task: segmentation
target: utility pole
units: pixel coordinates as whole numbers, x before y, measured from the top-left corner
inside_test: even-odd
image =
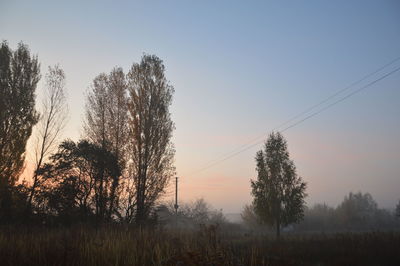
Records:
[[[176,219],[176,227],[178,224],[178,206],[179,208],[178,203],[178,177],[176,177],[176,186],[175,193],[176,191],[175,196],[175,206],[174,204]]]

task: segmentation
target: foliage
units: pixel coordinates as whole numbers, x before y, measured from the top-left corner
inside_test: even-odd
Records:
[[[258,175],[256,180],[251,180],[254,210],[262,221],[268,224],[277,226],[276,227],[278,237],[280,233],[280,227],[288,225],[292,223],[299,222],[303,217],[305,205],[304,199],[306,195],[305,193],[306,185],[296,173],[296,169],[294,163],[290,160],[286,142],[281,134],[278,132],[276,133],[271,133],[265,144],[264,151],[259,151],[256,156],[257,168],[256,168]]]
[[[398,218],[400,218],[400,199],[398,203],[396,206],[396,208],[395,213]]]
[[[115,212],[113,201],[115,200],[111,192],[114,190],[113,186],[117,185],[121,170],[114,154],[96,145],[85,140],[75,143],[72,141],[65,141],[60,145],[57,153],[51,156],[51,162],[44,165],[38,172],[45,181],[41,185],[41,198],[38,199],[37,206],[39,212],[48,212],[58,217],[61,222],[68,223],[79,220],[84,221],[94,216],[98,222],[111,220]]]
[[[297,226],[297,229],[304,229],[324,232],[331,230],[333,227],[337,226],[336,215],[335,209],[325,204],[317,204],[312,207],[305,210],[304,220]]]
[[[340,222],[345,224],[351,229],[359,228],[368,226],[368,222],[372,220],[377,211],[377,204],[369,193],[364,194],[360,192],[358,193],[354,193],[350,192],[348,196],[345,197],[343,201],[336,210],[339,216]]]
[[[88,94],[86,102],[85,135],[94,143],[112,152],[116,155],[123,170],[118,191],[112,191],[118,203],[119,212],[117,214],[119,218],[129,222],[136,218],[137,223],[141,223],[149,217],[155,202],[163,194],[164,190],[175,171],[173,164],[174,149],[170,141],[174,125],[170,117],[169,107],[172,101],[173,87],[169,85],[164,74],[165,68],[161,60],[155,56],[144,55],[140,64],[133,64],[129,73],[125,76],[121,68],[114,68],[109,75],[102,73],[95,78]]]
[[[325,204],[317,204],[310,208],[306,209],[304,220],[294,228],[295,231],[320,232],[326,232],[351,231],[355,232],[364,231],[370,231],[379,230],[381,231],[400,230],[400,221],[395,219],[395,214],[387,210],[378,208],[378,207],[375,201],[369,193],[357,192],[359,193],[349,193],[336,208],[330,207]]]
[[[262,222],[259,217],[255,212],[254,207],[251,203],[250,205],[245,205],[242,211],[241,216],[242,219],[244,224],[247,228],[260,230],[262,226]]]
[[[19,44],[17,49],[13,52],[9,47],[6,41],[2,41],[0,49],[0,221],[11,219],[13,215],[12,212],[13,200],[15,192],[12,191],[17,180],[23,168],[24,163],[26,143],[32,132],[32,127],[37,123],[38,115],[35,109],[35,92],[37,84],[40,78],[39,64],[36,56],[31,56],[28,47],[22,43]]]
[[[200,198],[194,201],[185,203],[181,203],[176,217],[174,202],[170,201],[157,207],[157,213],[160,223],[169,227],[175,227],[191,229],[197,228],[201,224],[207,225],[214,224],[218,224],[220,225],[227,224],[227,220],[221,210],[213,209],[213,207],[202,198]]]

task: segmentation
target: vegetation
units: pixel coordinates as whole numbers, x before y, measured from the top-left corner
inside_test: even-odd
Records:
[[[115,155],[99,146],[83,140],[76,144],[72,141],[65,141],[61,144],[57,153],[51,156],[51,163],[48,163],[38,171],[44,181],[41,186],[41,198],[37,202],[39,207],[37,211],[45,216],[55,216],[61,223],[65,222],[68,223],[80,221],[90,221],[90,217],[94,217],[96,222],[110,221],[115,213],[116,201],[115,193],[113,193],[118,185],[118,180],[121,170]]]
[[[246,236],[238,234],[232,235],[220,230],[215,230],[211,227],[188,231],[182,230],[164,230],[160,228],[140,229],[121,227],[102,227],[97,229],[84,227],[74,227],[57,229],[23,229],[3,228],[0,232],[0,257],[3,265],[175,265],[315,265],[398,265],[400,261],[398,250],[400,239],[399,233],[369,233],[359,234],[353,233],[326,235],[299,235],[287,236],[284,240],[276,241],[273,237],[263,236]]]
[[[294,163],[290,160],[286,142],[281,134],[278,132],[276,133],[271,133],[265,144],[265,150],[257,153],[256,157],[257,167],[256,169],[258,174],[257,179],[251,181],[254,211],[262,222],[272,225],[275,225],[277,237],[279,237],[281,226],[286,226],[292,223],[298,222],[302,219],[305,206],[305,193],[306,185],[296,173],[296,169]]]
[[[31,56],[28,47],[20,42],[17,50],[13,51],[9,48],[7,42],[3,41],[0,48],[0,222],[8,222],[17,218],[17,212],[21,210],[20,189],[14,188],[15,184],[18,180],[24,165],[25,153],[25,147],[32,131],[32,127],[38,122],[38,115],[35,109],[35,93],[37,84],[40,78],[40,73],[38,60],[36,56]]]
[[[41,106],[41,113],[38,126],[36,128],[35,149],[34,153],[35,159],[35,167],[32,180],[32,184],[29,189],[29,193],[27,205],[27,212],[31,214],[32,202],[36,194],[36,189],[41,183],[40,176],[38,175],[38,171],[42,166],[49,154],[53,152],[57,145],[57,142],[65,126],[67,118],[68,110],[65,93],[65,76],[64,71],[57,65],[54,67],[50,67],[46,76],[46,82],[45,97]]]
[[[173,162],[175,151],[171,142],[172,132],[174,128],[174,124],[171,119],[169,108],[172,102],[173,87],[169,84],[165,77],[165,68],[158,56],[144,55],[140,64],[133,64],[131,69],[127,76],[127,80],[129,95],[128,103],[129,117],[129,131],[131,134],[129,141],[130,159],[133,161],[130,169],[136,193],[136,215],[135,219],[138,224],[143,224],[153,208],[156,201],[162,194],[170,179],[175,173],[175,168]]]
[[[283,228],[287,233],[329,233],[362,232],[385,231],[398,231],[400,228],[400,220],[396,215],[395,211],[391,211],[379,208],[375,201],[369,193],[354,193],[350,192],[336,208],[323,204],[316,204],[309,208],[305,208],[303,220],[293,225]],[[246,205],[241,214],[244,226],[251,231],[271,233],[273,228],[270,226],[263,224],[255,213],[253,205]]]
[[[78,222],[112,223],[123,222],[144,225],[154,211],[157,202],[163,194],[175,169],[173,165],[174,150],[171,138],[174,127],[169,110],[174,90],[165,77],[165,67],[158,57],[145,54],[139,64],[134,63],[129,73],[125,75],[122,69],[116,66],[109,74],[100,74],[94,80],[87,95],[84,129],[84,138],[77,143],[66,139],[59,145],[59,138],[65,125],[68,109],[66,103],[65,74],[60,66],[50,67],[45,82],[42,105],[38,105],[39,113],[35,109],[35,89],[40,78],[38,57],[31,57],[27,46],[21,43],[14,53],[4,41],[1,46],[1,65],[0,168],[0,223],[49,224],[69,224]],[[35,162],[32,180],[23,181],[20,175],[23,169],[27,141],[31,136],[33,128],[35,133],[34,150]]]
[[[168,202],[165,204],[161,204],[156,210],[157,219],[159,224],[164,226],[167,228],[193,229],[197,229],[201,225],[212,225],[225,226],[229,224],[226,218],[222,212],[222,210],[213,209],[211,205],[201,198],[192,202],[186,203],[182,203],[179,208],[177,214],[175,211],[173,202]]]
[[[139,63],[134,63],[127,74],[117,66],[108,74],[102,73],[95,77],[87,93],[83,139],[76,142],[68,139],[60,142],[67,115],[65,73],[60,66],[50,67],[46,79],[42,105],[35,103],[35,91],[40,78],[38,58],[30,55],[28,47],[22,43],[13,52],[4,41],[0,49],[0,260],[2,265],[302,265],[353,265],[400,264],[398,249],[400,242],[400,201],[394,213],[379,208],[370,194],[350,193],[336,209],[320,203],[309,209],[305,207],[306,185],[297,174],[294,162],[290,160],[286,141],[279,132],[270,134],[263,149],[256,154],[257,180],[251,180],[253,203],[245,207],[242,214],[243,224],[229,222],[221,210],[214,209],[203,199],[181,204],[176,211],[173,202],[164,202],[162,197],[171,178],[175,173],[173,162],[175,151],[171,139],[174,127],[170,112],[174,90],[165,77],[165,67],[161,59],[153,55],[144,55]],[[23,169],[27,142],[34,130],[36,159],[31,182],[24,181],[20,175]],[[283,230],[284,239],[273,238],[272,225],[278,237]]]

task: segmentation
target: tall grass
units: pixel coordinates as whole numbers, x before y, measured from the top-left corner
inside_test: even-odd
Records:
[[[80,227],[51,229],[37,228],[17,228],[9,227],[0,229],[0,265],[400,265],[400,233],[376,233],[319,235],[289,235],[278,241],[265,236],[245,236],[241,234],[225,234],[221,232],[213,232],[206,228],[193,231],[127,228],[123,227],[106,227],[98,228]]]

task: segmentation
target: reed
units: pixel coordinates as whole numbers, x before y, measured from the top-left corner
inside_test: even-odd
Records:
[[[273,237],[264,236],[257,236],[249,237],[242,234],[225,234],[211,227],[201,227],[197,230],[192,231],[152,228],[143,229],[114,226],[95,228],[82,226],[67,228],[17,228],[9,227],[0,229],[0,265],[161,265],[400,265],[400,233],[365,233],[294,235],[287,235],[277,242]]]

